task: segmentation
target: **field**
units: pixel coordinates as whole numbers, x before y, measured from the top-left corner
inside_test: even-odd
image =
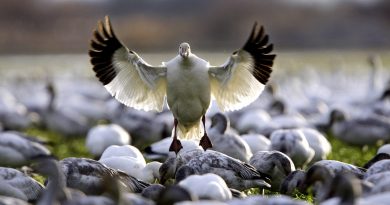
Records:
[[[368,56],[373,55],[379,56],[382,61],[381,74],[376,81],[379,85],[378,89],[382,89],[389,76],[390,60],[390,51],[372,51],[368,52],[348,51],[323,51],[321,52],[275,52],[280,54],[277,58],[273,75],[271,81],[281,85],[280,98],[285,93],[290,92],[282,87],[293,81],[302,80],[302,84],[310,86],[314,84],[310,79],[305,82],[305,78],[307,74],[316,73],[316,76],[320,78],[322,73],[326,73],[324,82],[329,82],[329,79],[337,80],[344,79],[348,80],[354,77],[360,81],[369,79],[370,66],[367,60]],[[62,78],[66,79],[79,78],[94,79],[93,74],[86,55],[42,55],[38,56],[0,56],[0,74],[2,81],[0,86],[12,82],[17,82],[18,79],[39,81],[49,78],[55,79]],[[36,127],[30,127],[23,130],[27,134],[47,140],[51,142],[49,148],[55,156],[61,159],[68,157],[83,157],[92,158],[92,155],[85,149],[85,136],[65,137],[58,133],[46,130]],[[355,146],[349,145],[335,138],[329,132],[327,137],[332,146],[332,151],[328,158],[331,159],[362,166],[376,154],[377,149],[383,142],[379,143],[374,146]],[[210,59],[210,63],[218,65],[224,62],[229,53],[210,54],[209,52],[203,52],[198,56]],[[157,64],[161,61],[167,60],[174,54],[144,54],[144,59],[152,64]],[[365,94],[366,85],[362,85],[352,92],[347,90],[356,85],[347,84],[342,90],[350,93],[352,98],[356,98]],[[338,93],[340,90],[331,90],[331,92]],[[36,176],[41,181],[45,180],[42,177]],[[306,198],[306,196],[295,196],[298,198]],[[290,100],[296,100],[293,95]],[[311,201],[311,196],[306,199]],[[338,83],[335,87],[342,85]],[[368,84],[364,82],[359,84]],[[254,193],[258,193],[255,189]]]

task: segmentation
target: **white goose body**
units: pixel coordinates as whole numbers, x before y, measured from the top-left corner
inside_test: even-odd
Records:
[[[202,136],[204,130],[200,123],[202,116],[204,116],[210,104],[210,85],[208,69],[209,63],[193,54],[189,54],[188,58],[182,58],[180,55],[165,64],[167,68],[167,99],[168,105],[174,116],[179,122],[178,126],[179,130],[178,135],[185,139],[190,139],[195,137],[193,136]]]

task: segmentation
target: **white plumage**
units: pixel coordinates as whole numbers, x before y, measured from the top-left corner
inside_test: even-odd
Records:
[[[264,32],[264,28],[260,29],[255,25],[249,38],[243,48],[233,53],[226,63],[220,66],[212,66],[206,61],[192,54],[188,43],[181,43],[179,49],[179,55],[159,66],[151,66],[137,54],[123,45],[115,35],[108,17],[105,17],[105,23],[98,21],[98,29],[94,31],[94,38],[91,42],[91,48],[89,52],[94,71],[99,79],[112,96],[125,105],[138,109],[147,110],[162,111],[166,96],[170,109],[175,119],[174,139],[169,150],[177,152],[183,147],[177,138],[192,139],[201,139],[200,143],[204,149],[213,147],[205,132],[205,113],[210,105],[211,97],[214,97],[219,107],[223,111],[237,110],[253,102],[262,92],[269,79],[275,55],[269,53],[273,50],[273,45],[268,43],[268,36]]]

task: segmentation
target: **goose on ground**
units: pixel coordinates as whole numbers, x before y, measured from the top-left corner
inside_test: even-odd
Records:
[[[239,121],[238,119],[235,127],[240,134],[250,133],[254,133],[267,135],[273,131],[274,130],[278,128],[277,125],[273,124],[271,121],[271,116],[264,110],[260,109],[256,109],[249,112],[245,112],[239,117]]]
[[[225,115],[221,113],[216,113],[211,119],[211,126],[208,131],[208,135],[213,145],[213,150],[221,152],[227,155],[245,162],[249,162],[249,160],[252,155],[249,145],[239,136],[233,132],[229,132],[230,124],[229,119]]]
[[[106,175],[103,179],[104,189],[103,187],[104,196],[95,195],[87,196],[82,192],[78,190],[67,187],[67,180],[57,160],[51,157],[37,157],[34,164],[32,166],[34,170],[40,174],[48,177],[48,182],[46,187],[36,204],[39,205],[55,204],[72,205],[88,205],[92,204],[97,205],[111,205],[118,204],[119,199],[120,195],[120,188],[116,187],[112,187],[117,185],[116,180],[117,179],[113,179]]]
[[[169,157],[174,157],[174,153],[169,151],[169,147],[172,141],[172,138],[165,138],[161,140],[157,142],[156,142],[145,148],[145,154],[146,158],[153,160],[164,160],[168,158]],[[198,150],[202,148],[198,145],[198,141],[192,140],[181,140],[182,145],[183,147],[181,151],[183,152],[187,152],[193,150]]]
[[[364,178],[367,178],[371,176],[372,175],[383,172],[390,171],[390,159],[383,159],[385,160],[381,160],[375,163],[367,169],[366,174],[365,172]]]
[[[144,163],[142,164],[146,164],[146,162],[142,154],[137,147],[130,145],[120,145],[122,146],[116,145],[112,145],[108,147],[107,147],[102,154],[100,159],[123,156],[131,157],[135,158],[140,161]]]
[[[258,171],[253,166],[216,151],[209,150],[202,152],[195,150],[189,152],[197,152],[193,155],[189,154],[186,156],[193,156],[189,159],[176,158],[178,159],[170,161],[169,159],[163,164],[168,164],[168,166],[174,166],[173,171],[176,170],[175,179],[178,182],[193,174],[202,175],[200,174],[212,173],[216,174],[223,178],[229,187],[235,189],[242,191],[251,188],[268,188],[271,186],[265,181],[269,181],[269,176]],[[164,166],[162,165],[160,169],[160,176],[162,177],[161,181],[166,181],[168,175],[163,171],[170,171],[162,169]]]
[[[363,178],[364,177],[366,173],[366,169],[359,167],[355,165],[335,160],[322,160],[317,162],[312,165],[313,166],[317,165],[325,167],[329,170],[330,170],[333,175],[337,173],[341,173],[346,172],[354,175],[359,178]]]
[[[174,117],[174,135],[170,150],[177,153],[182,147],[178,138],[200,138],[200,145],[205,149],[213,147],[205,131],[205,114],[210,104],[211,94],[215,97],[218,107],[223,111],[236,110],[246,106],[255,100],[261,93],[270,76],[275,55],[269,53],[273,50],[273,45],[268,43],[268,35],[255,24],[248,40],[242,48],[233,53],[226,63],[220,66],[210,66],[208,62],[191,53],[190,44],[181,42],[179,49],[179,55],[159,66],[152,66],[145,62],[138,54],[124,46],[117,38],[113,31],[109,18],[106,15],[105,22],[99,21],[97,30],[95,30],[89,53],[95,74],[106,88],[117,100],[126,105],[137,109],[162,111],[166,95],[169,107]]]
[[[377,154],[381,153],[385,153],[390,155],[390,144],[386,144],[382,145],[382,146],[378,148],[377,153]]]
[[[330,154],[331,150],[331,145],[330,143],[323,134],[316,130],[311,128],[301,128],[302,131],[309,144],[309,145],[315,152],[315,154],[311,162],[312,163],[322,160],[326,159],[329,154]]]
[[[63,135],[68,136],[85,135],[88,131],[90,127],[90,123],[88,119],[77,112],[71,109],[58,107],[56,95],[57,95],[54,87],[53,83],[48,83],[47,88],[49,95],[49,103],[46,110],[41,114],[44,125],[47,129],[57,132]]]
[[[284,153],[292,159],[296,168],[300,168],[304,167],[314,158],[315,152],[310,146],[302,131],[298,129],[281,129],[273,132],[270,137],[271,143],[270,150],[276,150]]]
[[[384,153],[379,153],[377,154],[371,159],[363,165],[363,168],[367,169],[377,162],[385,159],[390,159],[390,154]]]
[[[14,95],[8,91],[3,89],[0,89],[0,124],[2,124],[3,128],[7,130],[19,130],[24,129],[31,125],[32,121],[31,116],[28,112],[27,108],[22,104],[18,102]]]
[[[156,205],[172,205],[182,201],[196,201],[197,199],[197,197],[192,194],[186,189],[180,186],[176,185],[169,185],[164,190],[160,192],[158,199],[156,202]]]
[[[310,205],[306,201],[295,199],[291,197],[283,195],[272,195],[268,196],[250,196],[244,199],[235,199],[225,202],[229,205],[256,205],[258,204],[267,205]]]
[[[295,171],[295,166],[291,159],[285,154],[281,152],[277,151],[259,151],[254,154],[251,158],[249,162],[252,166],[254,166],[257,170],[270,176],[272,180],[271,181],[271,191],[279,191],[281,184],[285,177],[289,175],[293,171]]]
[[[390,141],[390,120],[384,117],[376,115],[371,115],[367,117],[359,117],[348,119],[346,115],[343,111],[335,109],[331,113],[331,131],[335,138],[339,139],[347,143],[355,145],[371,145],[375,144],[379,141]]]
[[[17,167],[29,164],[34,157],[40,155],[50,155],[50,151],[46,147],[39,143],[33,141],[29,138],[25,137],[21,134],[14,132],[2,132],[0,135],[0,166],[8,166]]]
[[[297,170],[293,171],[283,179],[282,183],[281,183],[279,192],[286,195],[293,196],[296,192],[296,191],[300,192],[302,191],[304,186],[303,183],[304,177],[305,179],[306,172],[302,170]]]
[[[41,193],[43,189],[43,185],[38,182],[34,179],[30,177],[18,170],[12,168],[0,167],[0,195],[12,197],[24,200],[25,201],[36,201]]]
[[[241,138],[248,144],[250,148],[252,153],[255,153],[259,151],[268,151],[270,148],[271,142],[268,138],[263,135],[254,133],[251,133],[247,134],[241,135]]]
[[[211,173],[200,175],[192,175],[179,182],[178,185],[185,188],[200,199],[207,199],[211,200],[224,201],[232,199],[232,194],[224,180],[218,175]]]
[[[0,204],[5,205],[31,205],[31,204],[25,201],[18,198],[16,198],[5,196],[1,196],[0,194]]]
[[[127,131],[128,131],[132,138],[132,144],[140,148],[144,148],[149,145],[166,137],[170,136],[171,130],[167,130],[167,126],[165,122],[158,121],[158,119],[154,113],[148,112],[144,112],[123,106],[121,106],[121,110],[118,116],[117,116],[111,121],[123,127]],[[169,133],[167,136],[167,131]]]
[[[100,157],[107,147],[111,146],[112,145],[127,145],[131,143],[131,138],[127,131],[122,128],[121,126],[114,124],[111,124],[107,125],[98,125],[90,129],[87,134],[86,141],[86,147],[89,151],[90,153],[96,157]]]
[[[166,187],[160,184],[151,184],[151,185],[147,187],[141,192],[141,196],[142,196],[148,199],[155,201],[157,201],[159,196],[162,191],[166,189]]]
[[[159,169],[161,165],[161,163],[159,162],[153,161],[146,164],[143,162],[133,157],[127,156],[118,156],[114,157],[110,157],[101,159],[98,161],[111,168],[122,171],[129,175],[141,180],[149,183],[153,183],[155,180],[160,178],[159,173]]]
[[[127,190],[131,192],[141,192],[144,188],[148,186],[149,184],[141,181],[120,171],[110,168],[99,162],[91,159],[81,158],[77,158],[69,157],[71,158],[66,158],[60,161],[61,168],[66,178],[67,185],[68,187],[78,189],[89,195],[97,195],[102,193],[104,189],[104,185],[103,180],[105,176],[109,176],[119,181],[125,185]]]

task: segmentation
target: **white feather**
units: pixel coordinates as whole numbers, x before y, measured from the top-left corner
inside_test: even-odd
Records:
[[[105,87],[110,93],[113,96],[119,101],[127,106],[147,111],[162,111],[165,99],[166,89],[166,83],[165,78],[160,78],[160,76],[165,74],[158,71],[161,70],[155,69],[149,69],[147,70],[142,67],[138,66],[138,62],[148,66],[141,58],[136,55],[128,54],[127,48],[122,48],[117,50],[113,56],[113,61],[115,69],[117,73],[116,77],[109,83]],[[132,63],[128,63],[130,59]]]
[[[241,51],[239,54],[240,56],[230,58],[224,67],[220,67],[210,68],[211,92],[217,103],[219,108],[223,111],[231,111],[240,109],[248,105],[252,102],[257,99],[264,89],[264,85],[259,82],[252,74],[254,66],[254,59],[245,51]],[[228,66],[229,63],[233,63],[234,65]]]

